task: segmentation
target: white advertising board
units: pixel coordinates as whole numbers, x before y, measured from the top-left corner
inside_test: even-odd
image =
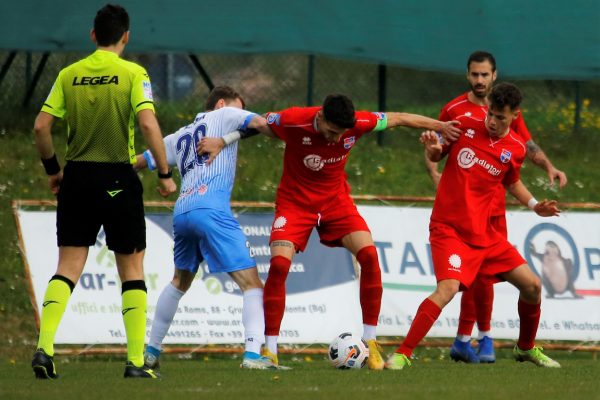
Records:
[[[544,280],[541,318],[538,339],[548,339],[600,341],[600,213],[567,212],[556,218],[541,218],[526,210],[507,213],[510,240]],[[338,334],[345,331],[360,333],[362,329],[358,296],[358,284],[349,254],[344,249],[330,249],[319,244],[314,231],[306,252],[296,256],[287,283],[286,313],[281,328],[281,343],[327,343]],[[378,330],[378,336],[402,336],[406,334],[419,305],[436,287],[428,240],[429,208],[358,206],[371,229],[379,254],[384,291]],[[93,343],[125,343],[125,334],[121,317],[121,290],[113,254],[107,248],[101,231],[95,246],[91,247],[84,273],[77,285],[56,336],[56,343],[88,344]],[[242,298],[239,290],[226,274],[208,274],[203,264],[191,289],[183,298],[165,343],[240,343],[244,340],[241,319]],[[20,211],[18,213],[37,306],[41,310],[46,284],[55,271],[58,254],[55,233],[55,213],[50,211]],[[147,246],[144,265],[148,297],[148,334],[159,294],[173,275],[171,214],[147,214]],[[518,334],[517,291],[507,283],[496,284],[492,328],[495,338],[516,338]],[[254,252],[261,278],[265,280],[270,256],[268,246],[272,213],[240,214],[238,218]],[[454,337],[458,322],[460,295],[443,310],[428,337]],[[565,277],[573,280],[575,294],[564,288]]]
[[[600,341],[600,213],[565,212],[560,217],[542,218],[529,211],[513,211],[507,213],[509,239],[540,276],[545,277],[542,292],[542,313],[537,338],[542,339]],[[420,303],[435,289],[436,282],[430,253],[428,227],[431,209],[423,208],[359,206],[359,210],[370,226],[379,254],[384,291],[378,335],[405,335]],[[517,310],[518,291],[511,285],[504,282],[495,285],[495,297],[492,318],[492,332],[495,338],[517,338],[519,321]],[[443,312],[427,336],[452,337],[456,335],[460,303],[460,296],[456,296]],[[573,279],[576,294],[565,290],[567,279]],[[572,273],[569,278],[565,271],[570,269]]]
[[[310,240],[307,253],[295,257],[288,279],[286,311],[281,328],[281,343],[299,343],[328,342],[343,331],[360,333],[362,328],[357,284],[350,255],[345,250],[325,248],[314,235]],[[95,245],[91,247],[83,274],[77,284],[56,335],[56,343],[88,344],[93,343],[124,343],[126,338],[121,315],[121,289],[113,253],[107,249],[102,230]],[[206,265],[202,265],[191,288],[182,299],[165,343],[197,344],[216,343],[243,343],[243,337],[241,292],[227,274],[207,274]],[[19,217],[36,303],[41,311],[47,282],[54,274],[58,257],[56,243],[55,212],[29,211],[19,210]],[[173,258],[172,219],[169,213],[146,215],[147,245],[144,266],[148,297],[147,336],[150,330],[156,304],[161,291],[173,279]],[[261,279],[266,279],[270,258],[268,242],[273,215],[264,213],[238,215],[255,256]]]

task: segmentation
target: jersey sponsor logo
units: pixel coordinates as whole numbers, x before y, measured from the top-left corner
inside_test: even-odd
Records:
[[[276,113],[270,113],[267,118],[268,125],[269,124],[274,124],[279,126],[280,124],[280,114]]]
[[[472,149],[468,148],[464,148],[459,151],[457,158],[458,163],[459,167],[464,169],[468,169],[477,164],[486,169],[489,174],[493,176],[498,176],[501,172],[501,171],[485,160],[477,157]]]
[[[472,139],[473,137],[474,139],[475,131],[472,129],[467,129],[466,133],[465,131],[465,136]]]
[[[312,142],[310,137],[306,136],[304,138],[303,136],[302,143],[304,145],[312,145]]]
[[[350,136],[352,137],[345,138],[344,141],[343,145],[345,149],[349,149],[355,144],[356,140],[355,136]]]
[[[280,229],[284,227],[287,222],[287,220],[284,216],[280,216],[276,218],[273,223],[273,229]]]
[[[79,77],[75,76],[73,79],[72,86],[87,85],[102,85],[113,84],[118,85],[119,81],[118,80],[118,76],[87,76]]]
[[[455,253],[449,256],[448,261],[450,265],[449,271],[450,270],[460,272],[460,270],[462,262],[461,257],[457,254]]]
[[[144,97],[149,100],[153,100],[153,96],[151,84],[149,81],[145,81],[143,82],[142,83],[143,87]]]
[[[325,164],[325,160],[324,162],[321,157],[318,155],[311,154],[306,156],[303,161],[305,166],[310,169],[314,171],[318,171],[322,169]]]
[[[512,155],[511,151],[504,149],[502,149],[500,157],[501,162],[504,163],[508,163],[511,159],[511,155]]]

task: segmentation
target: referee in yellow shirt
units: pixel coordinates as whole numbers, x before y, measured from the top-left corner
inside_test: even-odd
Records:
[[[136,160],[133,129],[136,117],[142,133],[157,162],[160,194],[166,197],[177,189],[168,168],[161,131],[155,115],[150,79],[143,67],[119,58],[129,39],[129,15],[123,7],[116,5],[106,5],[96,13],[91,38],[98,48],[93,54],[61,70],[35,122],[35,142],[49,180],[50,189],[57,197],[57,241],[59,248],[58,266],[46,289],[41,316],[39,341],[32,362],[32,367],[37,378],[54,379],[58,377],[53,360],[54,350],[54,337],[70,296],[83,270],[90,246],[94,244],[101,225],[104,229],[108,248],[114,252],[122,288],[122,313],[126,332],[128,353],[124,376],[156,378],[158,374],[143,366],[147,298],[143,272],[143,258],[146,245],[146,236],[141,182],[132,167]],[[66,164],[62,172],[55,154],[51,133],[54,118],[64,118],[68,124]]]

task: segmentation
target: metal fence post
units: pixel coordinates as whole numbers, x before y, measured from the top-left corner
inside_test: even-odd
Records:
[[[307,89],[306,106],[312,106],[313,102],[314,77],[315,61],[315,56],[312,54],[308,56],[308,60],[307,83]]]
[[[387,95],[386,91],[387,75],[387,66],[382,64],[378,65],[378,107],[380,112],[386,111],[386,101]],[[379,131],[377,135],[377,142],[379,146],[383,146],[384,131]]]

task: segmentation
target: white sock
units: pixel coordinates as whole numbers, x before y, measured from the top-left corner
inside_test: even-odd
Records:
[[[365,341],[369,340],[376,339],[376,326],[371,325],[363,324],[363,333],[362,337]]]
[[[491,339],[491,331],[479,331],[478,336],[478,340],[482,340],[485,335]]]
[[[177,310],[179,301],[185,292],[179,290],[170,283],[163,289],[160,295],[157,304],[149,340],[149,345],[157,349],[161,349],[161,344],[169,329]]]
[[[255,288],[247,290],[243,293],[243,303],[242,320],[245,332],[245,351],[256,353],[260,354],[261,347],[264,342],[264,336],[265,324],[263,304],[263,288]]]
[[[470,342],[471,340],[471,336],[469,335],[457,335],[457,339],[462,342]]]
[[[274,354],[277,355],[277,344],[278,336],[266,336],[266,345],[269,351]]]

